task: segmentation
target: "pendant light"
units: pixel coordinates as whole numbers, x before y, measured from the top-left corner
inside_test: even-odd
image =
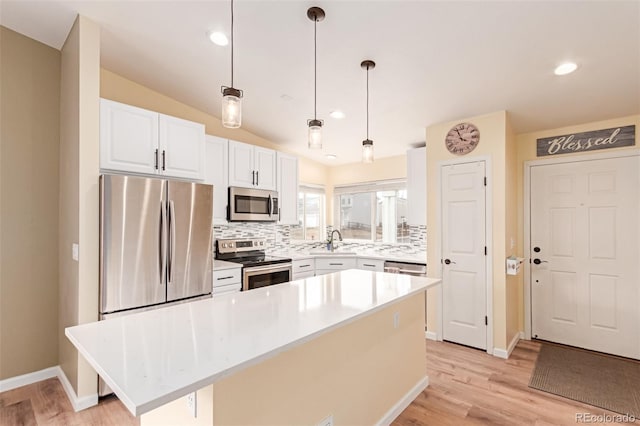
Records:
[[[226,128],[238,128],[241,126],[242,112],[242,103],[243,91],[233,87],[234,83],[234,43],[233,39],[234,17],[234,13],[233,0],[231,0],[231,30],[230,34],[231,54],[231,87],[223,86],[221,87],[223,96],[222,103],[222,125]]]
[[[312,7],[307,10],[307,17],[314,22],[314,118],[307,121],[308,129],[308,147],[311,149],[322,149],[322,132],[323,120],[318,120],[317,117],[317,22],[321,21],[325,18],[325,14],[324,10],[318,7]]]
[[[373,141],[369,139],[369,70],[375,68],[376,64],[370,60],[366,60],[361,63],[361,68],[366,69],[367,74],[366,85],[366,139],[362,143],[362,159],[363,163],[373,163],[374,159]]]

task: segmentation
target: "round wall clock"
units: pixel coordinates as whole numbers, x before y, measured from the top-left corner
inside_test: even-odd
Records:
[[[470,123],[460,123],[451,128],[446,137],[445,142],[448,151],[456,155],[465,155],[472,151],[479,144],[480,134],[476,126]]]

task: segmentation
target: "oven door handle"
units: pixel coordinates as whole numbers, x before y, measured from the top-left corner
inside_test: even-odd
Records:
[[[269,217],[271,216],[272,212],[272,198],[270,194],[268,197],[268,205],[267,212]]]
[[[272,272],[279,272],[289,270],[289,272],[292,268],[292,263],[285,263],[287,264],[268,265],[264,266],[260,266],[245,268],[244,273],[248,275],[254,275],[254,273],[267,271]]]

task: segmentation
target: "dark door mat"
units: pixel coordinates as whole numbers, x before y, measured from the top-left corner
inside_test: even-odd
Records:
[[[578,401],[615,412],[640,418],[640,362],[569,347],[543,343],[532,376],[529,383],[529,387]]]

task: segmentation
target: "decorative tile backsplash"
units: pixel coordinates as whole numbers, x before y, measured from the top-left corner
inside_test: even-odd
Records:
[[[268,250],[280,251],[289,250],[306,250],[325,247],[322,241],[291,240],[291,230],[297,225],[280,225],[273,223],[249,222],[240,222],[214,226],[214,240],[233,238],[266,238]],[[413,254],[426,252],[426,226],[409,226],[409,243],[396,243],[396,244],[368,241],[358,242],[350,241],[340,242],[340,247],[347,250],[376,252],[382,254]]]

